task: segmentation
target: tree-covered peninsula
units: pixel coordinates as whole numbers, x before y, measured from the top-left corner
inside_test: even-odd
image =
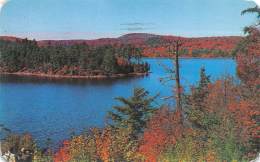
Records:
[[[0,40],[0,73],[5,74],[34,75],[52,77],[84,77],[88,78],[95,77],[116,77],[130,75],[140,75],[147,74],[149,70],[149,65],[141,60],[141,49],[138,48],[131,45],[116,45],[90,46],[86,44],[62,45],[54,45],[40,46],[35,40],[21,39],[16,41]]]

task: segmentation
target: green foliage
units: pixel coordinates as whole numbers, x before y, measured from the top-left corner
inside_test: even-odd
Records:
[[[206,151],[202,149],[204,148],[198,148],[196,141],[194,140],[192,136],[185,136],[187,137],[183,138],[177,142],[174,146],[169,146],[165,152],[160,156],[159,161],[176,162],[184,162],[199,161],[201,156],[202,156],[203,151]]]
[[[86,75],[113,74],[122,73],[124,74],[137,72],[135,69],[142,73],[147,72],[147,64],[141,62],[142,53],[141,49],[130,45],[118,46],[107,45],[95,47],[90,47],[86,44],[64,45],[60,45],[38,46],[36,41],[32,41],[25,39],[24,40],[12,42],[13,41],[8,41],[0,40],[0,71],[3,72],[36,72],[52,74],[69,75]],[[127,63],[122,65],[117,63],[119,58],[123,59]],[[135,68],[136,66],[141,68]]]
[[[138,48],[132,45],[128,44],[126,45],[122,45],[118,48],[117,55],[117,56],[125,59],[129,62],[132,60],[130,59],[134,59],[138,61],[139,62],[142,56],[142,52],[141,48]]]
[[[132,138],[132,133],[133,131],[131,127],[125,128],[122,127],[117,129],[112,128],[111,131],[111,142],[110,151],[111,161],[135,161],[140,158],[138,156],[136,153],[138,149],[139,141]]]
[[[123,104],[123,105],[119,106],[115,106],[112,108],[116,111],[113,111],[109,112],[108,116],[112,121],[112,126],[116,128],[128,128],[132,129],[132,133],[131,136],[135,139],[137,139],[138,135],[143,132],[144,129],[149,118],[155,110],[153,106],[152,107],[152,103],[155,99],[155,97],[150,97],[148,92],[145,89],[141,88],[135,88],[133,93],[133,97],[127,98],[119,97],[115,99],[117,100]]]
[[[200,71],[200,79],[198,88],[197,88],[199,92],[203,91],[207,91],[207,87],[210,82],[210,76],[206,74],[206,70],[205,67],[202,67]]]
[[[187,49],[181,49],[179,52],[180,57],[181,56],[184,55],[188,55],[189,54],[189,50]]]
[[[104,57],[102,64],[102,68],[104,69],[106,73],[112,73],[112,74],[117,72],[117,65],[118,67],[115,55],[111,54],[112,53],[107,52]]]
[[[258,6],[254,6],[256,7],[246,9],[241,12],[242,16],[243,15],[247,13],[256,13],[258,18],[260,18],[260,8]]]
[[[244,32],[247,33],[249,33],[250,34],[252,30],[252,29],[257,28],[259,27],[260,23],[260,8],[257,6],[256,6],[252,8],[248,8],[242,11],[241,14],[243,15],[249,13],[253,13],[257,14],[257,21],[258,19],[257,23],[248,27],[248,26],[244,28]]]
[[[228,52],[218,49],[209,49],[204,48],[200,49],[196,49],[192,50],[192,56],[195,57],[200,57],[206,54],[207,55],[211,54],[217,57],[225,57],[230,56],[232,55]]]
[[[211,52],[211,50],[209,49],[196,49],[192,50],[192,56],[195,57],[201,56],[203,54],[210,54]]]
[[[218,57],[226,57],[232,55],[228,52],[226,52],[222,50],[212,50],[211,53]]]
[[[207,96],[209,92],[208,91],[208,86],[210,83],[210,76],[206,75],[205,69],[203,66],[200,71],[200,79],[199,83],[197,87],[193,87],[190,95],[186,95],[185,98],[185,108],[184,108],[186,112],[187,118],[192,124],[194,127],[199,128],[204,130],[208,130],[210,126],[210,125],[215,124],[219,121],[218,120],[212,113],[212,115],[207,112],[208,111],[204,109],[206,103],[205,102]]]
[[[216,150],[218,157],[219,157],[223,160],[228,161],[238,160],[242,160],[243,154],[244,152],[243,147],[244,146],[240,145],[235,136],[234,124],[232,124],[232,122],[228,120],[228,121],[225,122],[225,127],[223,127],[223,125],[218,128],[223,130],[221,130],[213,132],[211,132],[210,136],[210,140],[212,140],[212,147]]]
[[[69,150],[70,158],[71,158],[70,161],[73,162],[85,162],[95,161],[97,160],[96,151],[96,145],[94,137],[94,136],[95,135],[87,133],[89,134],[85,134],[78,136],[76,136],[72,137],[68,150]]]

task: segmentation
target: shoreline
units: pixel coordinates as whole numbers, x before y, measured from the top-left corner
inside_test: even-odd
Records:
[[[3,75],[9,75],[18,76],[31,77],[44,78],[61,79],[107,79],[114,78],[112,79],[127,77],[141,76],[145,76],[149,75],[150,72],[142,73],[136,73],[122,74],[104,75],[85,76],[79,75],[64,75],[50,74],[38,73],[20,72],[16,72],[12,73],[8,72],[0,72],[0,76]]]
[[[197,57],[183,56],[179,56],[180,59],[231,59],[235,58],[231,56],[229,57]],[[174,59],[175,57],[174,56],[172,57],[161,56],[159,57],[155,56],[157,57],[142,57],[145,58],[149,58],[147,59],[152,58],[157,59],[155,58],[162,59]]]

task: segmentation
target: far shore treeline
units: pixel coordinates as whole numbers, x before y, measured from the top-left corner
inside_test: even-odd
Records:
[[[232,50],[241,39],[241,37],[216,37],[194,38],[189,38],[170,36],[164,36],[142,33],[132,33],[116,38],[108,38],[93,40],[52,40],[40,41],[10,37],[0,36],[0,74],[7,74],[32,75],[52,77],[52,76],[67,77],[113,77],[129,75],[143,75],[149,72],[149,65],[141,60],[142,57],[174,57],[169,52],[169,47],[171,46],[171,42],[177,39],[181,39],[184,43],[179,52],[180,57],[201,57],[205,58],[228,57],[232,57]]]
[[[141,61],[141,49],[130,45],[120,45],[116,46],[109,45],[105,45],[97,47],[91,47],[85,44],[65,45],[57,45],[39,46],[35,40],[22,39],[18,41],[12,41],[0,40],[0,47],[1,54],[0,61],[0,73],[11,73],[42,74],[66,76],[112,76],[118,74],[146,74],[149,70],[149,64]]]

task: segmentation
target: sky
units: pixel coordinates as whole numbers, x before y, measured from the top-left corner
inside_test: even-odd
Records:
[[[256,16],[252,14],[241,16],[241,11],[249,7],[255,7],[255,2],[244,0],[9,0],[2,8],[0,3],[0,36],[14,36],[39,40],[50,39],[92,39],[108,37],[117,37],[129,33],[149,33],[165,35],[172,35],[190,37],[221,36],[232,36],[243,35],[243,27],[252,24],[256,21]],[[4,2],[7,0],[0,0]]]

